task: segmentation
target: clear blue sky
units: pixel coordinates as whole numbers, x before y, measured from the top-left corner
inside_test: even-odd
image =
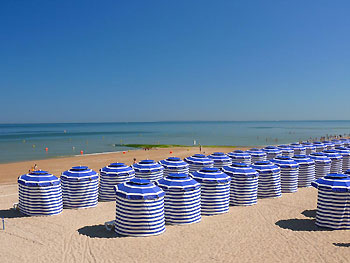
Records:
[[[261,120],[350,119],[350,1],[248,1],[85,1],[57,1],[13,0],[0,2],[0,85],[1,91],[0,122],[81,122],[126,121],[190,120]]]

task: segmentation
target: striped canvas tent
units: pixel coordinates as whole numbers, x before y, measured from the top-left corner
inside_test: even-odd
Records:
[[[339,140],[343,142],[344,146],[345,147],[349,147],[350,145],[350,140],[346,138],[340,138]]]
[[[333,143],[335,148],[338,147],[344,147],[344,145],[343,141],[336,139],[331,140],[332,144]]]
[[[297,143],[294,143],[290,144],[290,145],[294,152],[294,155],[302,155],[306,154],[306,148],[301,144]]]
[[[252,164],[253,164],[260,161],[266,161],[267,157],[267,154],[263,151],[261,149],[255,148],[253,148],[247,151],[247,154],[248,152],[251,156],[251,160]]]
[[[322,143],[326,146],[326,150],[333,150],[335,147],[334,143],[333,143],[330,141],[322,141]]]
[[[99,201],[115,201],[115,193],[114,186],[121,183],[126,182],[130,180],[135,177],[135,172],[132,167],[128,166],[123,163],[112,163],[107,166],[100,169],[100,176],[99,197]]]
[[[230,196],[230,205],[239,206],[248,206],[253,205],[257,203],[258,178],[259,175],[257,171],[253,169],[250,165],[243,163],[234,163],[230,166],[225,166],[223,169],[224,172],[231,177]]]
[[[305,148],[306,149],[305,154],[308,155],[314,152],[316,152],[316,147],[313,143],[307,142],[302,142],[302,144]]]
[[[116,196],[116,208],[115,231],[118,234],[126,236],[144,236],[159,235],[165,231],[164,206],[164,191],[153,183],[146,179],[134,178],[129,181],[115,186]]]
[[[311,184],[318,189],[317,211],[316,214],[316,225],[323,227],[334,229],[350,229],[350,176],[343,174],[332,174],[332,173],[322,178],[318,179]]]
[[[61,178],[62,187],[63,205],[64,208],[88,208],[97,206],[98,200],[98,192],[99,174],[85,166],[75,166],[69,170],[62,173]]]
[[[327,146],[321,142],[313,142],[313,143],[316,148],[316,152],[322,152],[327,149]]]
[[[315,152],[317,153],[312,153],[308,156],[315,162],[315,178],[318,179],[323,177],[330,173],[331,167],[331,161],[325,154],[320,152]]]
[[[182,173],[175,174],[170,174],[157,182],[157,185],[162,188],[165,193],[164,205],[165,221],[168,224],[187,224],[196,223],[201,221],[201,188],[199,183],[195,180],[191,178],[188,174]]]
[[[276,146],[281,150],[281,154],[282,156],[293,157],[294,153],[294,151],[291,146],[287,145],[278,145],[280,146]]]
[[[178,157],[170,157],[166,159],[158,162],[164,167],[164,169],[163,173],[164,177],[170,174],[171,173],[188,173],[189,171],[189,167],[188,163],[187,163]]]
[[[152,160],[143,160],[138,163],[134,164],[133,164],[132,168],[135,170],[135,177],[137,178],[150,180],[152,182],[156,181],[162,178],[163,178],[163,170],[164,170],[163,166],[156,162]]]
[[[342,173],[345,173],[349,168],[350,170],[350,149],[343,147],[336,147],[335,150],[342,155],[343,159],[342,160]]]
[[[330,173],[341,173],[342,171],[342,159],[343,159],[342,155],[335,150],[325,150],[323,153],[328,157],[330,158],[331,162],[331,169]]]
[[[277,157],[278,156],[282,155],[282,150],[275,146],[266,146],[266,147],[262,149],[267,154],[266,158],[267,160],[271,160]]]
[[[298,183],[299,167],[298,163],[289,157],[285,156],[279,156],[274,159],[270,161],[280,167],[281,171],[281,189],[282,193],[292,193],[297,191],[298,187]]]
[[[251,167],[254,169],[259,173],[258,186],[258,198],[271,198],[280,197],[281,195],[281,187],[280,168],[276,165],[272,163],[269,161],[259,161],[261,162],[257,162]]]
[[[213,167],[214,163],[214,161],[206,156],[202,154],[195,154],[195,155],[188,157],[187,156],[184,160],[189,164],[189,172],[194,172],[206,167]]]
[[[311,182],[315,180],[315,163],[313,159],[306,155],[295,155],[292,159],[296,161],[299,165],[298,188],[299,187],[309,187],[311,186]]]
[[[201,214],[209,216],[228,212],[229,210],[230,188],[230,184],[231,180],[230,176],[226,174],[217,168],[210,168],[206,167],[198,171],[190,173],[191,177],[193,178],[201,184]]]
[[[54,215],[62,213],[62,195],[60,179],[53,175],[45,171],[34,171],[27,174],[22,175],[18,178],[19,196],[19,202],[18,206],[21,213],[31,216]]]
[[[245,163],[250,165],[251,163],[251,155],[245,151],[240,150],[236,150],[226,154],[232,159],[232,163]]]
[[[227,155],[222,152],[215,152],[212,154],[207,156],[213,160],[214,164],[212,165],[216,168],[221,168],[225,166],[231,165],[232,163],[232,159]]]

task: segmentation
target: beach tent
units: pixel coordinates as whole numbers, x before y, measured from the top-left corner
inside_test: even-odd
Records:
[[[66,208],[88,208],[97,206],[98,200],[98,192],[99,174],[85,166],[75,166],[69,170],[62,173],[61,178],[62,187],[63,207]]]
[[[311,186],[311,182],[315,180],[315,161],[308,156],[306,155],[295,155],[295,156],[291,158],[296,161],[299,165],[298,188],[299,187],[309,187]]]
[[[322,152],[327,149],[327,146],[321,142],[313,142],[313,144],[316,148],[316,152]]]
[[[305,146],[301,145],[303,144],[295,143],[294,143],[290,144],[290,145],[294,152],[294,155],[304,155],[306,154],[306,150]]]
[[[99,201],[115,201],[115,193],[114,186],[121,183],[126,182],[130,180],[135,177],[135,172],[132,167],[128,166],[123,163],[112,163],[107,166],[100,169],[100,176],[99,197]]]
[[[350,176],[343,174],[335,174],[331,173],[323,178],[318,179],[311,184],[318,189],[317,211],[316,214],[316,225],[323,227],[334,229],[350,229]]]
[[[302,142],[302,144],[305,148],[306,149],[305,154],[308,155],[312,153],[316,152],[316,147],[313,143],[307,142]]]
[[[335,147],[334,143],[333,143],[330,141],[322,141],[322,143],[326,146],[326,150],[333,150]]]
[[[278,145],[280,146],[276,146],[281,150],[281,155],[283,156],[292,157],[294,155],[294,151],[291,146],[287,145]]]
[[[339,140],[343,142],[344,146],[345,147],[349,147],[350,145],[350,140],[346,138],[340,138]]]
[[[257,202],[258,179],[259,173],[255,170],[249,165],[244,163],[234,163],[230,166],[226,166],[222,168],[224,172],[231,177],[230,194],[230,205],[239,206],[248,206],[256,204]]]
[[[34,171],[25,175],[21,175],[18,179],[19,195],[19,202],[18,206],[21,213],[31,216],[54,215],[62,213],[62,195],[60,179],[53,175],[45,171]]]
[[[163,166],[156,162],[152,160],[143,160],[138,163],[132,165],[132,167],[135,171],[135,177],[138,178],[150,180],[152,182],[156,181],[162,178],[163,176],[163,170],[164,170]]]
[[[189,171],[189,167],[188,163],[187,163],[178,157],[170,157],[166,159],[159,161],[159,165],[160,163],[164,168],[163,175],[164,177],[170,174],[171,173],[188,173]]]
[[[251,155],[245,151],[240,150],[236,150],[226,154],[232,159],[232,163],[245,163],[250,165],[251,163]]]
[[[216,168],[221,168],[225,166],[231,165],[232,163],[232,159],[227,155],[222,152],[215,152],[212,154],[207,156],[214,161],[214,165],[212,165]]]
[[[330,141],[334,144],[335,149],[337,147],[344,147],[344,142],[342,140],[334,139]]]
[[[260,161],[255,163],[252,167],[254,169],[259,173],[258,186],[258,198],[273,198],[280,197],[281,195],[281,187],[280,168],[276,165],[272,163],[269,161]]]
[[[229,212],[230,187],[231,180],[230,176],[226,174],[217,168],[212,168],[206,167],[198,171],[190,173],[191,177],[193,178],[201,184],[201,215],[214,215]]]
[[[315,152],[317,153],[312,153],[308,156],[315,162],[315,178],[318,179],[323,177],[330,173],[331,167],[331,161],[325,154],[320,152]]]
[[[194,172],[206,167],[213,167],[214,163],[214,161],[206,156],[202,154],[195,154],[195,155],[188,157],[187,156],[184,160],[189,164],[189,172]]]
[[[280,155],[282,155],[282,150],[275,146],[266,146],[266,147],[262,149],[267,154],[266,159],[269,160],[273,159]]]
[[[266,161],[267,157],[267,154],[263,151],[260,149],[256,148],[252,148],[247,151],[247,154],[248,152],[251,156],[251,160],[252,164],[253,164],[260,161]]]
[[[281,178],[281,189],[282,193],[292,193],[297,191],[298,187],[298,183],[299,167],[298,163],[289,157],[287,156],[279,156],[274,159],[270,161],[272,162],[278,166],[281,170],[280,174]]]
[[[170,173],[170,174],[157,182],[157,185],[162,188],[165,193],[164,205],[165,221],[168,224],[187,224],[196,223],[201,221],[201,188],[199,183],[195,180],[191,178],[188,174],[184,173],[178,173],[174,174]]]
[[[345,173],[349,168],[350,170],[350,149],[343,147],[336,147],[335,150],[342,155],[343,159],[342,160],[342,173]]]
[[[147,179],[134,178],[129,181],[115,186],[116,198],[116,208],[115,231],[118,234],[126,236],[144,236],[159,235],[165,231],[164,206],[164,196],[165,194],[163,190]]]
[[[322,152],[326,155],[326,156],[330,158],[331,162],[331,168],[330,173],[342,173],[342,164],[343,158],[341,154],[338,151],[334,150],[326,150]]]

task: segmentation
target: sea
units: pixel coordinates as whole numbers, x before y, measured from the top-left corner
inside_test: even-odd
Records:
[[[316,140],[323,136],[338,135],[347,136],[350,132],[350,121],[192,121],[185,122],[129,122],[107,123],[57,123],[35,124],[0,124],[0,163],[4,163],[28,160],[34,160],[83,154],[94,154],[129,150],[134,148],[127,147],[123,144],[160,144],[195,145],[248,146],[252,147],[257,146],[284,144],[311,139]]]

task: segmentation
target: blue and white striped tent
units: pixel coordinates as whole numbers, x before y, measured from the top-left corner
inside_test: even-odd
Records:
[[[316,147],[313,143],[307,142],[302,142],[302,144],[305,148],[306,150],[305,154],[308,155],[312,153],[316,152]]]
[[[251,156],[251,163],[253,164],[260,161],[266,161],[267,157],[267,154],[263,151],[260,149],[256,148],[252,148],[247,151],[247,154],[248,152]]]
[[[343,159],[342,155],[335,150],[325,150],[323,153],[328,157],[330,158],[331,162],[331,168],[330,173],[342,173],[342,159]]]
[[[318,189],[317,211],[316,214],[316,225],[323,227],[334,229],[350,229],[350,176],[343,174],[332,174],[332,173],[322,178],[318,179],[311,184]]]
[[[348,170],[350,169],[350,149],[343,147],[336,147],[335,150],[342,155],[343,159],[342,160],[342,173],[344,173]]]
[[[322,141],[322,143],[326,146],[326,150],[333,150],[335,147],[334,143],[333,143],[330,141]]]
[[[316,152],[322,152],[327,149],[327,146],[321,142],[313,142],[313,143],[316,148]]]
[[[62,189],[63,205],[64,208],[88,208],[97,206],[98,200],[98,192],[99,174],[85,166],[77,166],[71,168],[71,169],[62,173],[61,178]]]
[[[232,163],[245,163],[249,165],[251,164],[251,155],[245,151],[240,150],[236,150],[226,154],[232,159]]]
[[[215,152],[212,154],[207,156],[214,161],[214,165],[212,165],[216,168],[221,168],[225,166],[231,165],[232,164],[232,160],[229,156],[222,152]]]
[[[318,179],[323,177],[330,173],[331,167],[331,160],[322,152],[315,152],[317,153],[312,153],[308,156],[315,162],[315,178]]]
[[[198,171],[190,173],[191,177],[193,178],[201,184],[201,215],[214,215],[229,212],[230,188],[230,184],[231,180],[230,176],[226,174],[217,168],[211,168],[207,167]]]
[[[206,156],[202,154],[195,154],[195,155],[188,157],[187,156],[184,160],[189,164],[189,172],[194,172],[206,167],[213,167],[214,163],[214,161]]]
[[[291,146],[287,145],[278,145],[280,146],[276,146],[281,150],[281,154],[282,156],[293,157],[294,153],[294,151]]]
[[[254,169],[259,173],[258,186],[258,198],[273,198],[280,197],[281,195],[281,187],[280,168],[276,165],[272,163],[269,161],[259,161],[261,162],[257,162],[251,167]]]
[[[267,154],[266,159],[269,160],[276,158],[278,156],[282,155],[282,150],[275,146],[266,146],[266,147],[262,149]]]
[[[54,215],[62,213],[62,193],[61,188],[60,179],[53,175],[45,171],[34,171],[27,174],[22,175],[18,178],[19,196],[19,202],[18,206],[21,213],[31,216]]]
[[[305,146],[301,145],[303,144],[297,143],[294,143],[290,144],[290,145],[294,152],[294,155],[304,155],[306,154],[306,150]]]
[[[159,161],[159,162],[164,168],[163,175],[164,177],[170,174],[171,173],[188,173],[189,171],[189,167],[188,163],[187,163],[178,157],[168,157],[167,159]]]
[[[339,140],[343,142],[344,146],[345,147],[349,147],[350,145],[350,140],[346,138],[340,138]]]
[[[337,147],[344,147],[344,142],[340,140],[336,139],[334,139],[330,141],[334,144],[335,149]]]
[[[287,156],[279,156],[274,159],[270,161],[280,167],[281,171],[281,189],[282,193],[292,193],[297,191],[298,189],[298,183],[299,167],[298,163],[289,157]]]
[[[259,173],[255,170],[249,165],[244,163],[234,163],[230,166],[224,166],[223,171],[231,177],[230,196],[230,205],[239,206],[248,206],[256,204],[257,202],[258,181]]]
[[[156,162],[152,160],[143,160],[138,163],[134,164],[133,164],[132,168],[135,170],[135,177],[137,178],[150,180],[152,182],[156,181],[162,178],[163,178],[163,170],[164,170],[163,166]]]
[[[100,176],[99,197],[99,201],[115,201],[115,193],[114,186],[121,183],[126,182],[130,180],[135,177],[135,172],[132,167],[128,166],[123,163],[112,163],[107,166],[100,169]]]
[[[299,187],[310,187],[312,182],[315,180],[315,163],[313,159],[306,155],[295,155],[292,159],[296,161],[299,165],[298,188]]]
[[[126,236],[144,236],[159,235],[165,231],[164,206],[164,191],[149,180],[137,178],[134,178],[129,181],[115,186],[116,196],[116,208],[115,231],[118,234]]]
[[[201,188],[199,183],[195,180],[191,178],[188,174],[182,173],[178,173],[176,174],[170,174],[157,182],[157,185],[162,188],[165,193],[164,207],[165,213],[165,222],[168,224],[187,224],[196,223],[201,221]]]

